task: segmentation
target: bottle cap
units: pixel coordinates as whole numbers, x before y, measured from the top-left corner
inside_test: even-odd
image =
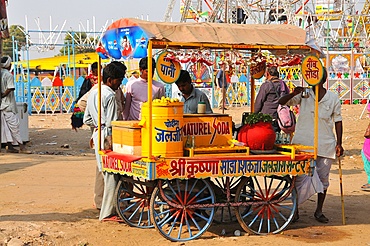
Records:
[[[199,104],[205,104],[205,102],[201,101],[199,102],[197,103]]]

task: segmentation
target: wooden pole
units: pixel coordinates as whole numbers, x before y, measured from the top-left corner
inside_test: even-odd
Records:
[[[341,201],[342,217],[342,224],[344,225],[346,224],[345,220],[344,203],[344,198],[342,182],[342,173],[341,162],[341,158],[339,155],[338,159],[339,167],[339,173],[340,185]]]

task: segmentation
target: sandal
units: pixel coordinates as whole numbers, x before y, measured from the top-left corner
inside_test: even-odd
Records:
[[[18,153],[25,154],[32,154],[32,152],[30,150],[22,149],[18,151],[20,152]]]
[[[124,222],[121,218],[115,215],[113,216],[112,216],[102,219],[102,222],[111,221],[116,222],[120,222],[118,223]]]
[[[315,214],[314,215],[315,218],[318,222],[323,223],[328,223],[329,221],[329,219],[327,217],[326,218],[324,214],[322,214],[319,216]]]
[[[6,152],[9,153],[19,153],[19,150],[15,149],[7,149]]]
[[[361,190],[366,191],[370,191],[370,184],[365,184],[361,186]]]

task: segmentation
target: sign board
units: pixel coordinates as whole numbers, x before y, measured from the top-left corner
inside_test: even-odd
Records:
[[[172,60],[166,58],[168,53],[169,52],[165,51],[160,54],[157,59],[156,66],[156,70],[159,77],[164,83],[171,84],[175,82],[179,78],[180,74],[181,66],[179,62]]]
[[[307,56],[303,61],[301,67],[302,76],[305,81],[310,85],[313,86],[319,83],[321,80],[323,76],[323,69],[324,71],[323,65],[321,61],[318,57],[314,56]]]

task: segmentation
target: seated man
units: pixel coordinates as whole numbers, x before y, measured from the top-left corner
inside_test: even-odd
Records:
[[[182,97],[181,101],[184,102],[184,113],[187,114],[196,114],[198,109],[198,103],[200,102],[204,102],[206,106],[206,108],[205,113],[208,114],[213,113],[211,106],[207,97],[203,92],[196,88],[192,85],[191,78],[189,72],[185,70],[181,70],[180,75],[176,82],[175,82],[182,94]]]

